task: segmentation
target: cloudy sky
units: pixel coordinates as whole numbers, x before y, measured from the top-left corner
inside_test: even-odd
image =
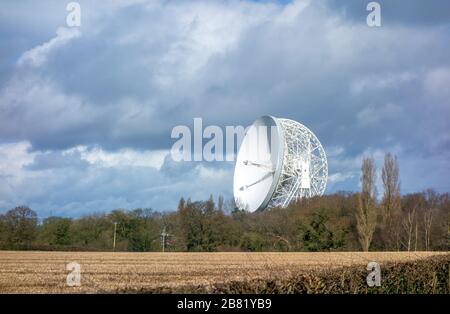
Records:
[[[167,1],[147,0],[81,1],[81,27],[67,27],[65,1],[38,1],[3,1],[0,6],[0,214],[16,205],[27,204],[42,217],[50,215],[74,216],[120,208],[151,207],[158,210],[174,210],[180,196],[202,199],[212,194],[231,197],[233,162],[174,162],[170,157],[171,131],[175,125],[192,125],[194,117],[202,117],[204,125],[248,125],[259,116],[267,114],[297,120],[309,127],[320,139],[329,157],[329,180],[327,192],[358,189],[360,163],[363,156],[373,156],[380,168],[384,152],[389,151],[397,154],[400,165],[402,193],[408,193],[433,188],[441,192],[450,192],[450,1],[381,1],[382,27],[367,27],[367,1]]]

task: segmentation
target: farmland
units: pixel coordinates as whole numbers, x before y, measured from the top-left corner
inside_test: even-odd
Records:
[[[354,269],[359,275],[368,273],[366,267],[368,262],[377,261],[384,270],[384,265],[399,265],[407,263],[415,266],[417,262],[438,258],[448,270],[449,253],[425,252],[380,252],[284,253],[267,252],[263,253],[145,253],[99,252],[54,252],[24,251],[0,251],[0,293],[92,293],[125,292],[182,292],[186,291],[217,292],[216,288],[231,283],[235,286],[240,283],[286,280],[301,274],[311,274],[334,271],[339,273],[339,269]],[[68,287],[65,279],[69,273],[66,269],[66,265],[74,261],[81,265],[81,287]],[[259,288],[249,292],[262,292]],[[241,292],[235,289],[226,291]],[[248,291],[248,287],[240,290]],[[421,264],[426,265],[431,264],[426,262]],[[418,268],[418,272],[425,273]],[[436,271],[432,270],[434,277]]]

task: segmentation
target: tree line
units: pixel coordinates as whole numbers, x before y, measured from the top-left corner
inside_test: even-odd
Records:
[[[377,171],[373,158],[364,158],[361,167],[361,192],[339,192],[334,194],[298,200],[284,209],[276,208],[267,211],[251,213],[238,209],[234,203],[219,196],[216,203],[212,195],[207,201],[193,201],[181,198],[176,211],[162,213],[147,209],[117,209],[110,212],[90,215],[77,218],[49,217],[39,221],[36,213],[24,205],[12,209],[0,216],[0,249],[136,251],[161,251],[164,247],[166,251],[352,251],[413,251],[448,250],[450,195],[429,190],[424,192],[401,195],[400,191],[399,168],[397,158],[387,153],[380,173],[383,186],[382,197],[377,197],[376,181]]]

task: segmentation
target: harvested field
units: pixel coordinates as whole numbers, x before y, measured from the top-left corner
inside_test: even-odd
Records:
[[[0,293],[87,293],[134,292],[278,292],[256,288],[249,291],[248,286],[236,289],[239,283],[254,282],[274,282],[293,279],[306,280],[299,275],[333,272],[337,269],[356,269],[359,277],[369,272],[365,269],[368,262],[374,261],[379,263],[382,268],[403,264],[416,265],[415,263],[423,261],[422,265],[428,265],[425,259],[437,259],[448,269],[449,254],[434,252],[381,252],[283,253],[268,252],[264,253],[169,253],[71,252],[0,251]],[[81,265],[81,287],[70,287],[65,283],[68,272],[65,266],[73,261]],[[298,289],[292,292],[305,292]]]

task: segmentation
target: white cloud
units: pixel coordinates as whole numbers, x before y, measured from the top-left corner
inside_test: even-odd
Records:
[[[138,151],[130,149],[124,149],[114,152],[109,152],[97,147],[89,149],[85,146],[76,147],[77,150],[81,152],[81,159],[88,161],[89,163],[103,167],[118,167],[122,166],[133,167],[151,167],[159,170],[164,162],[164,158],[169,154],[169,150],[159,150],[149,151],[151,150]]]
[[[350,179],[354,177],[354,174],[350,173],[341,173],[337,172],[330,175],[329,174],[328,180],[328,184],[333,185],[337,183],[342,182],[348,179]]]
[[[194,2],[177,3],[177,5],[165,5],[164,8],[151,6],[151,10],[161,10],[163,20],[161,22],[166,23],[170,21],[171,26],[162,30],[166,32],[166,38],[171,39],[166,43],[167,49],[158,59],[155,65],[153,83],[163,90],[179,87],[189,81],[196,81],[196,77],[212,57],[219,57],[225,55],[237,47],[243,34],[250,29],[270,18],[278,8],[271,5],[261,5],[243,2],[218,3],[198,1]],[[146,29],[140,29],[133,35],[127,34],[118,39],[120,44],[139,41],[149,42],[149,37]]]
[[[301,14],[310,4],[311,0],[296,0],[286,5],[286,7],[282,10],[281,14],[277,15],[275,19],[275,23],[284,24],[291,24],[295,22],[295,21]]]
[[[0,176],[10,176],[15,174],[19,172],[24,167],[32,163],[34,158],[34,153],[29,152],[31,145],[29,142],[22,141],[24,142],[0,144]]]
[[[388,123],[398,117],[404,109],[398,105],[390,103],[384,105],[378,106],[370,106],[362,110],[357,114],[358,124],[363,125],[373,125],[379,122],[384,122]]]
[[[441,67],[434,69],[430,70],[425,76],[423,83],[426,92],[435,97],[440,98],[446,102],[445,105],[450,106],[450,67]]]
[[[59,27],[56,32],[56,36],[50,40],[23,53],[17,62],[19,66],[29,65],[33,67],[39,67],[46,63],[49,55],[52,51],[66,44],[72,40],[81,36],[81,32],[76,28],[71,28]]]
[[[367,76],[356,79],[351,82],[350,89],[351,93],[355,94],[359,94],[368,91],[377,91],[381,93],[385,92],[386,89],[392,89],[399,88],[402,84],[410,82],[417,79],[418,75],[414,73],[408,72],[400,72],[398,73],[385,73],[374,75]]]
[[[28,191],[20,189],[29,184],[28,179],[29,179],[24,168],[33,162],[35,154],[29,151],[31,147],[30,143],[26,142],[19,142],[15,143],[0,144],[0,209],[13,204],[20,205],[24,202],[24,195]]]
[[[203,180],[212,180],[212,179],[220,181],[220,180],[229,179],[232,177],[232,173],[228,170],[200,165],[197,168],[199,174],[199,178]]]
[[[29,73],[28,75],[15,77],[5,84],[4,88],[0,92],[0,120],[1,118],[0,129],[1,133],[16,138],[22,134],[27,140],[39,138],[44,140],[49,133],[59,134],[59,136],[66,131],[72,129],[76,129],[83,125],[87,125],[98,119],[100,116],[105,117],[104,112],[86,104],[82,98],[76,95],[68,95],[61,90],[57,83],[46,78]]]
[[[173,210],[181,196],[190,197],[194,200],[206,199],[212,192],[216,198],[219,193],[229,198],[227,188],[231,181],[232,168],[216,168],[212,165],[192,164],[187,167],[179,166],[174,177],[160,170],[165,158],[171,158],[167,151],[161,150],[149,151],[138,151],[131,149],[123,149],[116,151],[108,151],[98,146],[94,147],[78,146],[60,151],[32,151],[30,142],[19,142],[0,145],[0,213],[17,205],[28,205],[42,216],[50,215],[75,216],[89,213],[107,211],[118,208],[152,207],[161,210]]]
[[[345,152],[345,150],[343,146],[330,146],[332,147],[328,147],[326,151],[326,155],[329,157],[335,157],[341,155]]]

